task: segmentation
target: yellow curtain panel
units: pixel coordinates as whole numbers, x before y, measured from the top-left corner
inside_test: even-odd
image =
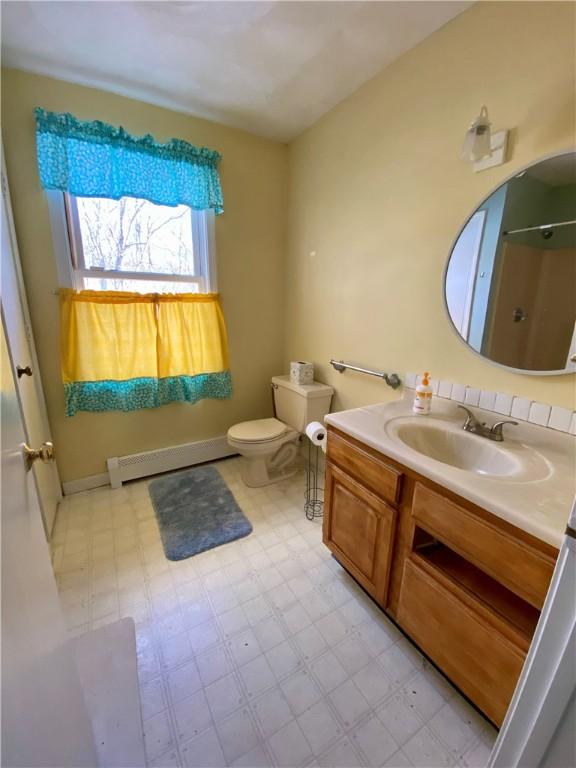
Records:
[[[179,401],[193,403],[204,398],[228,398],[231,394],[231,379],[228,367],[227,334],[218,294],[149,294],[63,290],[61,294],[61,365],[66,397],[66,413],[73,416],[77,411],[137,410]]]
[[[157,301],[158,319],[158,369],[160,377],[170,377],[203,373],[213,373],[228,369],[228,354],[224,319],[219,302],[214,294],[195,295],[187,293],[176,300],[171,296],[159,296]]]

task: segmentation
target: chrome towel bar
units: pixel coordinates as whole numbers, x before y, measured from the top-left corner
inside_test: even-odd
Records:
[[[383,379],[391,388],[396,389],[401,385],[401,380],[397,373],[388,374],[384,372],[368,369],[350,364],[343,361],[337,361],[331,358],[330,363],[337,372],[342,373],[347,369],[361,373],[374,376]]]

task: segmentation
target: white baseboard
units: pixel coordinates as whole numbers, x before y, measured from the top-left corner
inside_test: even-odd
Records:
[[[154,450],[120,457],[114,457],[107,459],[109,481],[112,488],[120,488],[123,482],[195,465],[203,462],[212,461],[236,454],[228,444],[226,435],[189,443],[170,446]]]
[[[103,486],[110,485],[114,488],[119,488],[124,481],[148,476],[230,456],[236,453],[228,445],[226,435],[215,438],[182,445],[177,445],[138,454],[108,459],[107,463],[109,471],[105,473],[90,476],[62,483],[63,492],[65,496],[89,490]]]
[[[64,495],[66,496],[104,486],[109,485],[109,473],[104,473],[88,476],[75,480],[61,483]]]

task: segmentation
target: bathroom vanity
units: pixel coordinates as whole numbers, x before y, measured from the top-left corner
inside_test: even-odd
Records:
[[[498,727],[502,723],[528,650],[550,582],[573,491],[570,466],[574,456],[574,438],[528,425],[511,428],[519,431],[499,445],[461,431],[463,418],[454,403],[437,404],[433,417],[411,416],[406,401],[329,415],[323,539],[336,558],[421,649]]]

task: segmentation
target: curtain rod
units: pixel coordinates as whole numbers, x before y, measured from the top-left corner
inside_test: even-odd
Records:
[[[572,225],[576,224],[576,220],[568,220],[570,221],[559,222],[535,226],[512,230],[504,231],[503,230],[502,235],[509,235],[526,232],[533,231],[539,231],[551,229],[557,227]]]

